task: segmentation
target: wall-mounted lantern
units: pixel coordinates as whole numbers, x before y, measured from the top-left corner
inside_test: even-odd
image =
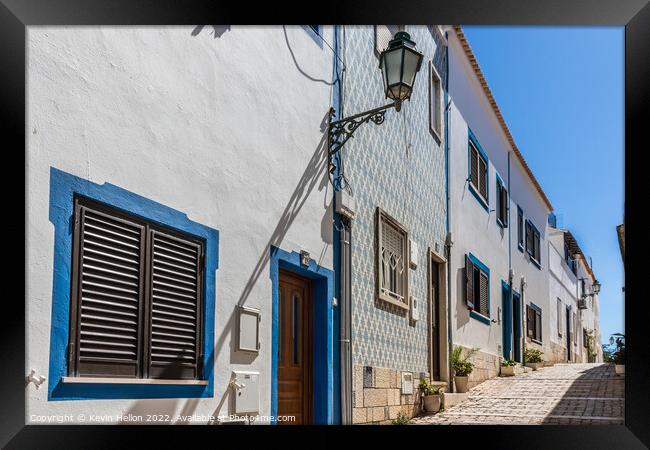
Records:
[[[599,281],[597,280],[596,279],[592,285],[593,293],[597,295],[600,293],[601,285]]]
[[[382,75],[385,97],[393,100],[393,103],[335,121],[331,121],[336,111],[332,108],[330,109],[328,130],[328,154],[330,162],[330,172],[333,171],[332,157],[339,151],[360,125],[369,121],[379,125],[384,121],[385,112],[393,107],[399,112],[403,101],[410,99],[414,85],[416,76],[421,66],[423,55],[415,49],[415,44],[408,33],[401,31],[396,33],[386,49],[380,55],[380,68]]]

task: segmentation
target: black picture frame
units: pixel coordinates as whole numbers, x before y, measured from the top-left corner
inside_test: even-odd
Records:
[[[637,308],[647,301],[641,296],[633,261],[640,258],[644,247],[641,214],[645,213],[641,198],[648,190],[642,187],[644,178],[636,156],[642,157],[647,149],[645,137],[650,99],[650,6],[646,0],[538,1],[507,0],[496,2],[463,0],[434,3],[420,0],[409,3],[382,0],[320,3],[299,8],[278,2],[265,2],[254,8],[247,2],[148,0],[72,0],[61,2],[38,0],[2,0],[0,7],[0,40],[2,51],[2,92],[1,105],[5,156],[22,155],[25,162],[25,28],[34,25],[150,25],[161,24],[194,25],[202,23],[340,23],[345,24],[400,23],[587,25],[625,25],[625,138],[626,142],[625,185],[625,217],[627,240],[625,290],[630,302],[625,305],[625,326],[627,350],[625,397],[625,426],[573,426],[409,427],[407,431],[399,427],[313,427],[295,430],[267,427],[248,428],[245,440],[239,427],[135,426],[87,426],[25,425],[25,374],[24,345],[25,323],[24,304],[19,301],[21,288],[26,301],[25,284],[8,282],[21,278],[6,275],[3,299],[4,307],[0,353],[2,360],[0,391],[0,444],[6,448],[131,448],[136,443],[160,440],[164,447],[186,445],[189,439],[206,439],[209,446],[240,444],[249,446],[248,435],[268,441],[271,435],[286,443],[289,438],[306,446],[336,438],[353,442],[348,433],[362,433],[365,447],[379,441],[384,447],[392,440],[409,445],[444,445],[448,447],[462,447],[475,440],[482,448],[642,448],[650,446],[649,408],[650,358],[645,330],[648,312]],[[24,171],[22,183],[13,181],[3,197],[5,223],[16,235],[25,234],[25,202],[14,194],[17,185],[24,186]],[[8,172],[21,172],[7,157],[5,164]],[[18,273],[22,269],[16,262],[7,265]]]

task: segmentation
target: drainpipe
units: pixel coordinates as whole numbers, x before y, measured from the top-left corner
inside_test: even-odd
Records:
[[[507,179],[508,199],[507,211],[508,217],[508,244],[509,271],[508,288],[509,286],[508,300],[511,307],[511,315],[514,311],[514,305],[513,284],[514,274],[512,266],[511,249],[511,234],[512,226],[510,214],[510,161],[511,151],[509,151],[507,155],[507,173],[508,181]],[[515,342],[514,321],[513,322],[513,330],[511,330],[513,345],[511,351],[513,352],[509,356],[513,359],[516,354],[515,345],[519,346],[521,342]],[[523,316],[520,309],[520,318]],[[503,323],[502,327],[506,325]]]
[[[451,237],[451,219],[450,196],[449,182],[450,172],[449,163],[450,165],[449,152],[450,148],[449,143],[449,134],[450,116],[449,111],[450,107],[449,92],[449,62],[448,45],[445,48],[446,57],[445,96],[445,165],[446,169],[445,174],[446,180],[445,184],[446,188],[446,226],[447,232],[445,244],[447,263],[447,318],[448,340],[448,388],[449,392],[453,392],[454,385],[452,374],[452,368],[450,363],[453,350],[453,336],[451,308],[451,295],[452,297],[451,284],[452,277],[451,274],[451,248],[453,244]],[[445,32],[445,37],[448,41],[448,32]]]
[[[339,282],[339,312],[340,330],[339,343],[341,423],[345,425],[352,424],[352,384],[351,331],[351,251],[350,247],[352,227],[352,221],[335,212],[334,223],[334,230],[339,231],[339,246],[338,250],[339,268],[337,275]],[[343,89],[339,55],[341,43],[339,37],[340,27],[335,25],[334,30],[334,77],[336,81],[336,86],[333,90],[333,102],[339,118],[343,115],[342,93]],[[335,195],[332,208],[336,211],[336,197]],[[340,167],[336,166],[337,175]]]
[[[351,238],[352,222],[341,217],[340,224],[340,306],[339,310],[340,314],[340,354],[341,376],[341,408],[342,424],[352,424],[352,398],[351,394],[352,382],[351,343]]]

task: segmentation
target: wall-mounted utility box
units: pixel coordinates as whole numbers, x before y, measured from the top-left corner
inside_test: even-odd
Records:
[[[237,350],[241,351],[258,353],[260,348],[259,335],[259,326],[261,319],[261,314],[259,309],[252,308],[244,306],[238,306],[238,322],[237,345]]]
[[[418,264],[418,247],[417,243],[413,240],[409,238],[410,258],[410,264],[411,268],[416,268]]]
[[[235,414],[254,413],[259,413],[259,372],[241,371],[233,371],[233,378],[231,384],[233,386],[235,402]]]
[[[415,321],[419,320],[419,311],[420,307],[418,298],[411,296],[410,301],[410,308],[411,318],[414,322]]]
[[[402,372],[401,374],[402,378],[401,387],[401,393],[404,395],[408,395],[413,394],[413,376],[412,372]]]
[[[354,197],[347,190],[336,191],[335,198],[336,208],[336,212],[350,219],[354,219],[355,213],[355,204]]]

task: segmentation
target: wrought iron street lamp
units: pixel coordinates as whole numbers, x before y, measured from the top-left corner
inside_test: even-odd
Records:
[[[596,279],[592,285],[593,293],[597,295],[599,294],[601,287],[601,285],[599,281],[597,280]]]
[[[380,56],[380,65],[386,98],[393,99],[392,103],[338,120],[332,121],[335,112],[333,108],[330,109],[328,132],[328,150],[330,162],[330,173],[333,169],[332,158],[343,146],[361,124],[371,121],[377,125],[383,124],[385,112],[393,107],[399,112],[403,101],[410,99],[416,76],[421,66],[423,55],[415,49],[415,44],[408,33],[400,30],[389,43],[388,48],[383,51]]]

